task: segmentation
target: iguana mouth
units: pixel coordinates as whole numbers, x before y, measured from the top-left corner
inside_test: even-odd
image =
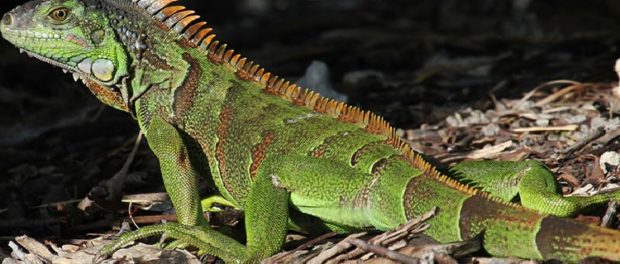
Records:
[[[17,38],[21,38],[25,41],[40,40],[60,39],[62,37],[58,34],[51,35],[20,30],[15,30],[8,27],[6,20],[12,20],[9,15],[5,15],[2,20],[1,25],[2,23],[1,31],[4,38],[13,43]],[[64,62],[54,60],[38,54],[38,53],[26,47],[20,48],[20,53],[25,53],[29,56],[63,69],[69,71],[76,73],[77,69],[69,65]]]
[[[54,60],[43,56],[31,51],[24,49],[20,49],[20,53],[24,53],[30,57],[31,57],[35,58],[44,62],[60,68],[66,73],[71,73],[73,77],[74,81],[83,80],[86,76],[80,73],[79,72],[76,68],[66,64]]]
[[[23,30],[17,30],[9,28],[4,25],[4,19],[2,22],[3,26],[2,31],[3,35],[11,37],[23,38],[26,40],[45,40],[60,39],[63,37],[59,34],[55,33],[56,34],[51,34],[35,32]]]

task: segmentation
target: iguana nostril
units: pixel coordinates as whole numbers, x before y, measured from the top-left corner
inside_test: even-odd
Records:
[[[10,26],[13,22],[13,16],[10,14],[5,14],[2,18],[2,22],[1,20],[2,25],[6,26]]]

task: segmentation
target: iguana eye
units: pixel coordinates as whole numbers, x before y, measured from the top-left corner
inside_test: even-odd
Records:
[[[60,8],[53,9],[49,14],[48,16],[53,20],[57,22],[62,22],[66,20],[68,18],[70,10],[69,9],[64,7],[60,7]]]

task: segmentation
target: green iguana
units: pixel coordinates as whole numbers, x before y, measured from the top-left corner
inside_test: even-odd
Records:
[[[176,0],[36,0],[16,8],[2,17],[0,28],[3,37],[33,57],[73,73],[104,103],[133,115],[159,160],[165,186],[176,209],[179,222],[147,227],[125,234],[115,243],[103,249],[101,253],[106,255],[137,239],[162,234],[173,239],[176,247],[195,246],[202,253],[212,254],[228,262],[256,262],[280,251],[288,228],[312,232],[338,231],[343,233],[362,229],[389,230],[438,206],[438,214],[428,222],[432,225],[425,233],[440,242],[460,241],[480,235],[484,249],[493,256],[510,256],[534,259],[557,259],[573,263],[590,255],[620,261],[620,231],[580,223],[560,216],[570,216],[611,199],[618,199],[620,192],[584,197],[563,197],[552,173],[538,162],[471,162],[461,164],[452,169],[470,186],[442,174],[404,143],[384,119],[371,113],[321,96],[271,74],[217,41],[211,30],[194,12],[172,4]],[[247,241],[243,244],[210,227],[203,217],[198,188],[199,176],[206,176],[225,200],[244,212]],[[522,205],[509,202],[518,195]]]

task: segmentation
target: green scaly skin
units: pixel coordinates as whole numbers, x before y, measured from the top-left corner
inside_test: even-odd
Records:
[[[103,103],[132,114],[136,118],[153,151],[159,159],[165,186],[177,211],[179,223],[151,226],[123,235],[118,242],[102,250],[104,256],[134,240],[154,235],[164,235],[175,240],[170,247],[195,246],[203,253],[213,254],[229,262],[256,262],[278,252],[289,227],[311,232],[337,231],[348,232],[363,229],[389,230],[435,207],[439,209],[426,233],[440,242],[458,241],[482,234],[484,249],[492,255],[540,259],[558,259],[571,262],[590,256],[599,256],[620,262],[620,232],[576,222],[559,216],[570,216],[620,196],[616,193],[577,198],[563,198],[553,175],[537,162],[478,162],[464,163],[454,168],[456,176],[471,187],[441,175],[399,139],[383,119],[361,110],[302,91],[239,57],[214,40],[209,30],[190,13],[174,7],[165,7],[171,2],[160,0],[36,0],[3,15],[0,28],[3,37],[32,56],[76,74]],[[213,183],[225,201],[244,211],[247,241],[243,244],[211,228],[202,217],[197,185],[200,175]],[[518,195],[525,208],[509,202]],[[218,197],[205,203],[223,201]]]

